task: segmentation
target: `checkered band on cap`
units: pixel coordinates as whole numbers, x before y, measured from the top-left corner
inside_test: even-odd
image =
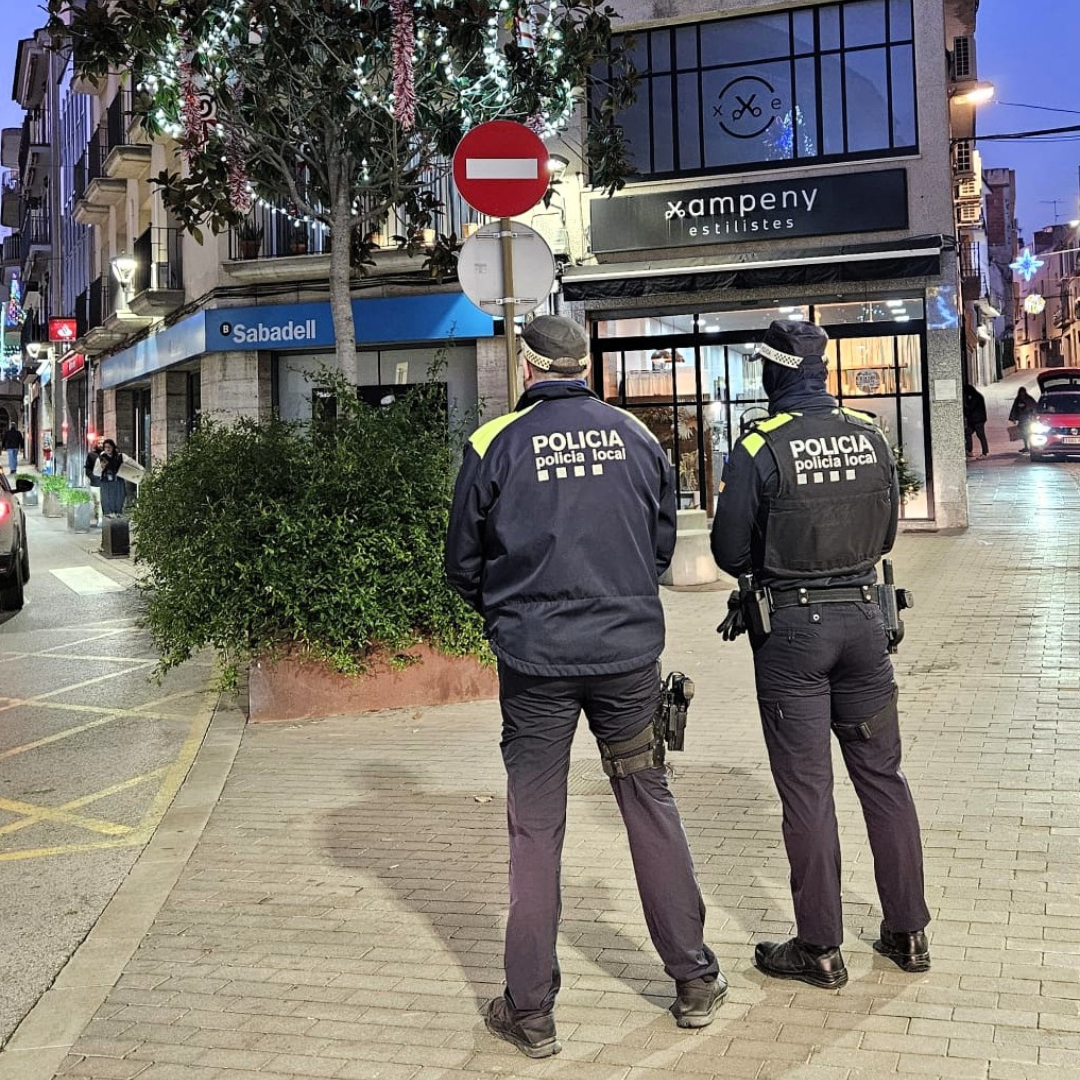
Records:
[[[756,348],[756,353],[761,356],[787,367],[794,369],[800,367],[803,358],[792,354],[786,353],[765,344],[759,344]]]
[[[522,339],[519,344],[520,355],[533,367],[545,371],[554,371],[564,373],[571,373],[584,370],[588,363],[588,356],[578,358],[568,357],[545,357],[533,349]]]

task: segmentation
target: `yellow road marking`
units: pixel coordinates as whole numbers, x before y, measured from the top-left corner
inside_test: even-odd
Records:
[[[163,767],[146,774],[128,779],[101,790],[71,801],[53,809],[60,811],[69,811],[76,810],[99,800],[143,784],[166,773],[168,767]],[[42,815],[32,815],[0,827],[0,836],[19,831],[42,820]]]
[[[188,735],[176,759],[168,766],[164,780],[149,809],[133,832],[124,837],[82,844],[57,845],[51,847],[0,853],[0,862],[46,857],[143,845],[149,840],[180,788],[203,740],[213,713],[213,708],[208,706],[199,710],[192,720]]]
[[[32,817],[40,821],[51,821],[74,826],[107,835],[126,835],[134,831],[132,827],[95,818],[70,813],[57,808],[45,807],[0,797],[0,809],[13,813]]]

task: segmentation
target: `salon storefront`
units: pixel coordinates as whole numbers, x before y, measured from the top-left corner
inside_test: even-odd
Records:
[[[940,10],[906,0],[848,0],[757,12],[748,0],[724,17],[671,25],[649,20],[657,5],[629,0],[620,4],[641,79],[632,115],[622,117],[636,174],[615,197],[591,196],[584,217],[592,260],[562,273],[563,303],[591,331],[594,389],[603,399],[633,412],[656,434],[676,470],[680,506],[712,513],[725,459],[748,422],[768,415],[759,363],[751,358],[772,319],[811,319],[828,331],[829,387],[842,404],[872,415],[921,487],[902,507],[908,528],[964,527],[967,519],[960,397],[960,340],[945,93],[918,70],[940,71],[945,30]]]

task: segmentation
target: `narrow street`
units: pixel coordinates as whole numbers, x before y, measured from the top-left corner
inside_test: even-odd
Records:
[[[157,685],[150,678],[156,660],[147,634],[137,626],[138,602],[131,559],[109,560],[99,554],[100,534],[69,531],[65,519],[44,519],[39,507],[26,509],[32,572],[24,610],[0,622],[0,1017],[0,1045],[51,982],[93,924],[141,852],[184,777],[205,730],[213,697],[206,693],[209,668],[195,662]]]

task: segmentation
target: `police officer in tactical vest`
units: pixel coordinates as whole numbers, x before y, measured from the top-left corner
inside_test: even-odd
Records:
[[[930,917],[925,901],[920,831],[912,796],[902,770],[897,696],[886,625],[883,586],[876,585],[875,563],[894,545],[900,500],[897,470],[889,446],[868,415],[840,407],[826,391],[825,332],[813,323],[775,320],[757,351],[771,414],[739,440],[724,471],[711,537],[713,556],[720,567],[741,580],[721,630],[727,640],[748,629],[754,656],[757,694],[770,765],[783,808],[783,834],[790,866],[797,936],[787,941],[758,943],[754,963],[764,973],[825,988],[843,987],[848,978],[842,954],[841,859],[833,796],[831,733],[835,735],[866,820],[883,918],[875,949],[907,972],[927,971],[931,963],[924,929]]]
[[[542,315],[524,328],[520,345],[525,391],[512,412],[481,427],[469,440],[455,490],[447,539],[446,566],[449,583],[484,617],[487,635],[498,660],[510,852],[510,899],[505,946],[505,993],[484,1004],[485,1025],[531,1058],[559,1052],[553,1010],[561,979],[555,948],[560,914],[560,860],[565,830],[570,749],[580,714],[584,710],[626,827],[649,934],[677,991],[671,1010],[680,1028],[709,1025],[728,988],[715,956],[702,940],[705,911],[682,822],[663,768],[664,745],[653,728],[661,691],[657,665],[666,633],[657,584],[674,551],[676,514],[672,468],[655,437],[630,414],[601,401],[586,387],[589,341],[582,327],[567,318]]]

